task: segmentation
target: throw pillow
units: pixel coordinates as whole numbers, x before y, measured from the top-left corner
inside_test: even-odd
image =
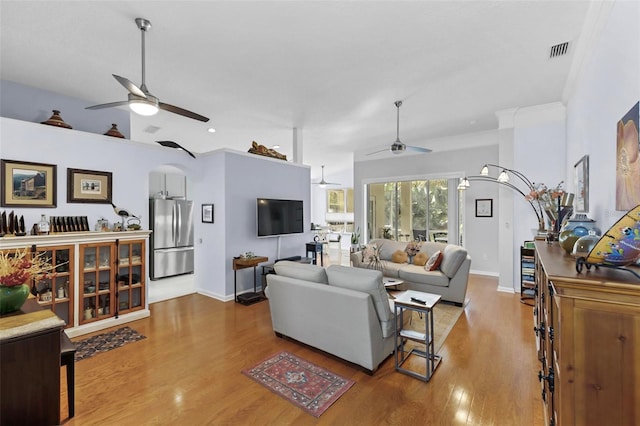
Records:
[[[407,263],[408,258],[408,254],[405,251],[397,250],[392,255],[391,259],[393,263]]]
[[[433,271],[437,269],[440,265],[443,256],[441,251],[436,251],[428,260],[426,264],[425,265],[425,270],[429,271]]]
[[[376,244],[368,244],[364,247],[362,255],[362,261],[363,263],[367,263],[371,262],[374,257],[377,256],[377,252],[378,252]]]
[[[428,259],[428,257],[426,253],[420,252],[415,255],[413,259],[413,264],[419,266],[423,266],[427,263]]]

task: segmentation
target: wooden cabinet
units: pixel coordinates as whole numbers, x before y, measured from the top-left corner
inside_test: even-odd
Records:
[[[37,253],[47,259],[50,264],[55,267],[50,274],[50,277],[40,281],[35,284],[37,293],[37,300],[40,306],[51,309],[58,317],[65,321],[66,327],[72,327],[74,323],[74,293],[75,283],[73,271],[74,271],[74,255],[75,251],[73,245],[60,245],[62,246],[42,247],[37,247]]]
[[[61,333],[65,323],[50,311],[39,306],[34,299],[28,299],[20,311],[0,316],[0,425],[60,425],[60,351]]]
[[[37,300],[40,306],[50,309],[65,321],[69,338],[143,318],[150,315],[147,303],[146,243],[150,231],[141,230],[121,232],[89,232],[6,238],[0,239],[0,250],[23,249],[27,247],[38,252],[43,252],[56,268],[51,277],[35,284],[38,294]]]
[[[547,424],[558,425],[607,424],[631,425],[640,424],[640,281],[630,273],[609,268],[585,269],[580,274],[575,271],[575,258],[566,254],[559,245],[536,241],[536,282],[538,290],[534,312],[536,325],[538,356],[541,362],[539,374]]]
[[[114,311],[113,306],[113,295],[115,276],[115,266],[114,259],[115,243],[111,242],[103,242],[99,243],[85,244],[80,245],[80,249],[81,277],[82,281],[80,287],[81,301],[80,323],[84,324],[106,318],[111,316]]]
[[[118,247],[117,286],[117,299],[118,313],[124,313],[141,309],[145,304],[145,270],[144,266],[145,252],[145,242],[140,240],[119,242]]]

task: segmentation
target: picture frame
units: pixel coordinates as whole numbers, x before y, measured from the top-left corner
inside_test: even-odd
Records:
[[[67,203],[84,203],[111,204],[112,200],[112,172],[107,172],[90,170],[67,168]]]
[[[202,204],[202,222],[205,223],[214,223],[214,205],[212,204]]]
[[[55,208],[57,200],[57,165],[49,164],[2,159],[0,161],[0,171],[2,178],[2,183],[0,191],[0,205],[4,207],[49,208]]]
[[[574,208],[576,212],[584,213],[588,212],[589,206],[589,155],[584,155],[574,166],[574,178],[575,192],[576,194],[574,204]]]
[[[475,217],[493,217],[493,199],[475,199]]]

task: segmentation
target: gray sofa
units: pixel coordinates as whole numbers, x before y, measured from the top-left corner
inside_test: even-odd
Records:
[[[391,261],[392,256],[397,250],[404,251],[408,243],[384,239],[374,239],[368,243],[378,245],[380,259],[382,264],[384,277],[397,278],[404,281],[402,288],[442,295],[442,300],[452,302],[459,306],[463,304],[465,299],[471,260],[466,250],[462,247],[457,245],[437,242],[423,242],[420,251],[424,253],[429,257],[439,249],[443,254],[442,261],[438,270],[428,271],[422,266],[406,263],[395,263]],[[368,263],[363,262],[363,251],[358,251],[351,254],[352,266],[359,268],[371,268]]]
[[[267,274],[267,286],[265,291],[269,301],[273,328],[277,336],[291,338],[334,355],[362,367],[370,373],[374,372],[382,361],[393,353],[394,343],[393,329],[395,320],[391,302],[385,290],[380,271],[353,268],[337,265],[332,265],[325,269],[319,266],[281,260],[274,265],[275,274]]]

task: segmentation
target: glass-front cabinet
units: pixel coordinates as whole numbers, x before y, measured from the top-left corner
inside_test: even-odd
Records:
[[[132,240],[134,241],[118,242],[118,249],[117,286],[118,312],[120,314],[139,309],[145,306],[145,296],[144,285],[145,273],[143,261],[145,258],[145,242],[142,240]]]
[[[81,295],[80,315],[81,313],[80,323],[82,324],[112,316],[114,311],[112,303],[113,299],[112,295],[114,286],[112,277],[115,273],[113,260],[114,256],[115,247],[114,243],[108,242],[103,243],[80,245],[81,278],[82,280],[79,287]]]
[[[54,247],[38,247],[35,254],[51,265],[52,269],[47,278],[35,282],[36,299],[41,306],[51,309],[59,318],[65,321],[67,328],[73,326],[74,322],[74,278],[73,274],[74,268],[74,246],[56,246]]]
[[[17,238],[0,238],[0,253],[13,253],[17,250],[27,252],[29,256],[39,256],[52,266],[45,278],[30,283],[37,302],[44,308],[50,309],[66,323],[66,332],[71,338],[150,316],[146,298],[146,246],[150,230],[135,230],[121,232],[101,232],[97,231],[66,233],[51,233],[47,235],[28,235]]]

